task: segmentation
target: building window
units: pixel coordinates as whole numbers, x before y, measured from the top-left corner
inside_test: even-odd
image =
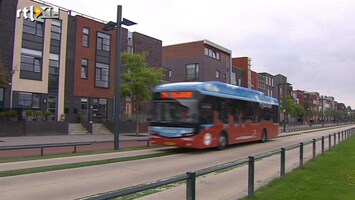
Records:
[[[108,88],[109,78],[109,65],[101,63],[96,63],[96,71],[95,86],[97,87]]]
[[[102,33],[99,32],[97,35],[97,49],[100,50],[106,51],[110,51],[110,35]]]
[[[88,79],[88,60],[86,59],[81,59],[81,78],[84,79]]]
[[[231,72],[231,84],[233,85],[237,85],[236,77],[236,73],[235,72]]]
[[[51,34],[51,39],[60,40],[61,38],[61,21],[52,19]]]
[[[220,77],[220,71],[216,70],[216,79],[219,79]]]
[[[90,31],[89,28],[83,28],[83,37],[82,46],[87,47],[89,47],[89,35]]]
[[[189,80],[196,80],[200,77],[198,75],[199,73],[199,64],[188,64],[190,65],[186,65],[186,79]]]
[[[49,60],[49,74],[58,75],[59,73],[59,61],[57,60]]]
[[[31,93],[27,93],[21,92],[19,94],[18,104],[19,108],[39,108],[40,106],[40,94]]]
[[[107,99],[93,99],[93,116],[96,117],[106,117],[107,109]]]
[[[4,106],[4,88],[0,88],[0,108],[3,108]]]
[[[133,53],[133,47],[131,46],[127,46],[127,52],[129,53]]]
[[[21,57],[21,67],[20,69],[24,71],[28,71],[37,73],[41,73],[42,69],[41,64],[41,58],[35,57],[31,55],[26,55],[22,54]]]
[[[205,48],[205,55],[215,59],[220,60],[220,52],[218,52],[208,48]]]
[[[43,37],[44,28],[43,23],[36,21],[32,22],[31,20],[23,20],[23,32],[26,33],[38,36]]]
[[[51,54],[53,55],[52,58],[54,59],[50,59],[49,62],[49,71],[48,88],[48,93],[54,94],[58,93],[59,83],[59,59],[58,61],[59,56],[57,55]]]

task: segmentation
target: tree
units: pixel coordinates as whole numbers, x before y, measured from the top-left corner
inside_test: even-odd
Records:
[[[140,114],[140,107],[141,103],[152,98],[152,89],[162,81],[164,74],[163,69],[149,67],[146,60],[148,53],[131,53],[123,52],[122,55],[122,64],[125,66],[126,70],[122,77],[121,92],[121,97],[131,97],[133,106],[136,112],[136,133],[138,134],[139,131],[138,114]]]
[[[13,73],[11,70],[6,69],[4,65],[2,59],[2,55],[0,51],[0,87],[5,88],[7,87],[11,79],[11,77]]]
[[[300,105],[296,103],[296,101],[292,96],[288,95],[286,97],[286,110],[288,114],[292,117],[297,117],[299,119],[303,119],[305,112],[304,108]],[[281,109],[283,109],[283,104],[284,106],[283,100],[282,98],[280,101]]]

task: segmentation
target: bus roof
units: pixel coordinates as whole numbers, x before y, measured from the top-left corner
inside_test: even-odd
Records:
[[[208,81],[206,82],[183,82],[163,84],[156,87],[154,92],[173,91],[197,91],[203,94],[208,95],[225,98],[229,98],[255,102],[268,104],[275,105],[280,105],[277,99],[267,96],[262,92],[228,84],[217,81]]]

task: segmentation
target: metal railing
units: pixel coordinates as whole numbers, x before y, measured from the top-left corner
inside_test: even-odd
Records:
[[[129,187],[113,191],[84,198],[85,199],[95,200],[110,199],[127,195],[164,186],[182,181],[186,181],[186,200],[196,200],[196,178],[204,175],[223,170],[248,164],[248,197],[255,197],[255,188],[254,190],[255,182],[255,162],[261,159],[275,155],[280,154],[280,179],[284,178],[286,171],[286,153],[287,151],[299,148],[299,167],[303,168],[304,162],[304,146],[312,144],[312,159],[316,159],[316,142],[321,140],[321,154],[323,154],[326,146],[325,142],[326,136],[321,136],[323,137],[313,139],[308,141],[281,148],[276,150],[260,154],[236,161],[234,161],[215,166],[205,169],[189,172],[165,179]],[[328,135],[328,150],[331,150],[335,146],[353,136],[355,132],[355,128],[354,128]],[[333,143],[331,142],[333,137]]]
[[[320,124],[316,124],[309,126],[302,125],[290,126],[286,126],[285,132],[282,127],[281,129],[280,127],[280,133],[294,132],[299,131],[303,131],[315,129],[324,128],[334,127],[341,126],[349,124],[353,124],[350,122],[346,123],[334,123]]]
[[[73,153],[77,153],[77,146],[81,146],[90,145],[93,143],[91,142],[76,142],[72,143],[61,143],[43,144],[24,145],[10,146],[0,146],[0,151],[11,150],[16,150],[35,149],[41,149],[41,156],[45,155],[44,154],[44,149],[47,148],[60,147],[64,147],[73,146]]]

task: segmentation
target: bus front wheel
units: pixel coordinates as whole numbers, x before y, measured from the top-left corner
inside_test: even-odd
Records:
[[[218,140],[219,143],[218,150],[222,150],[226,148],[228,145],[228,137],[226,132],[222,132],[219,137]]]

